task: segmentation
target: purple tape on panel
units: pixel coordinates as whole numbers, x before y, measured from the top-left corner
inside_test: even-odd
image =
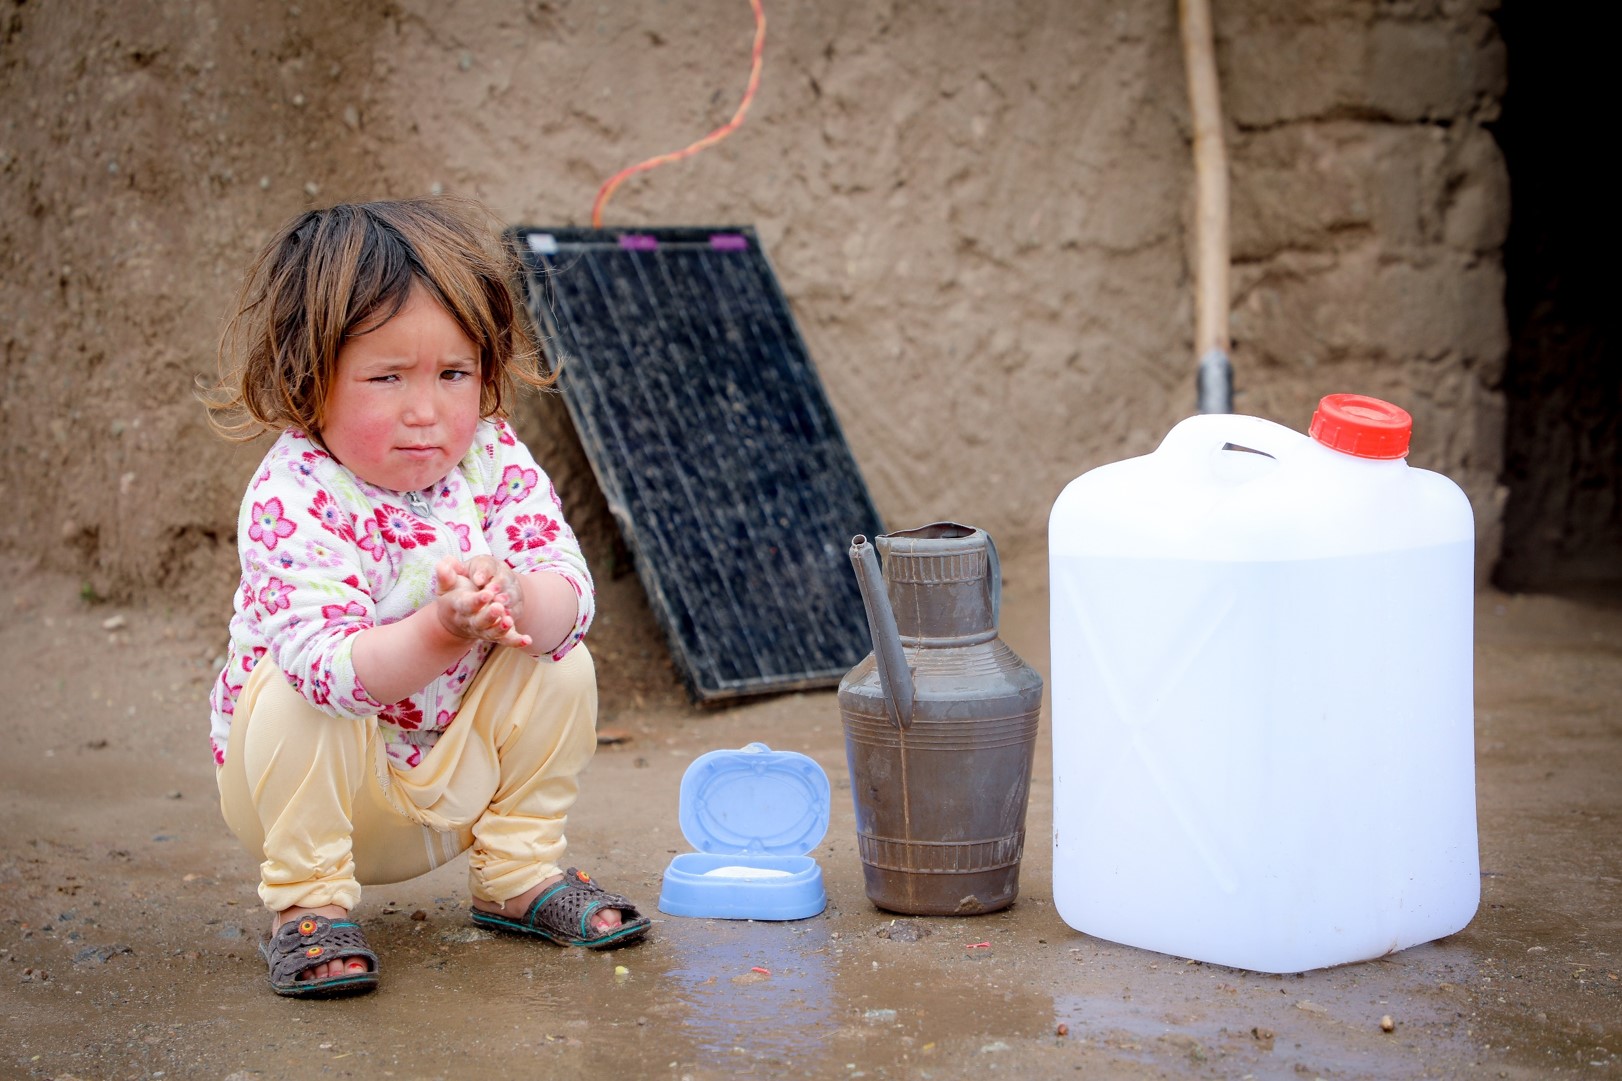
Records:
[[[658,239],[652,235],[632,234],[624,234],[619,237],[619,247],[627,250],[640,251],[652,251],[658,248]]]
[[[725,251],[748,251],[748,238],[741,234],[731,233],[717,233],[710,236],[710,244],[713,249]]]

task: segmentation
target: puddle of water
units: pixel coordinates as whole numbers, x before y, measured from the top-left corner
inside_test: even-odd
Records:
[[[840,1022],[835,1006],[832,961],[826,925],[814,923],[801,927],[763,923],[708,921],[669,927],[663,981],[698,1062],[719,1067],[739,1064],[739,1059],[800,1067],[822,1057],[821,1050]]]

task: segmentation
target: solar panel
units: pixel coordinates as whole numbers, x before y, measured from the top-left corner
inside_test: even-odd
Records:
[[[561,364],[560,391],[686,685],[700,702],[834,684],[871,649],[861,599],[847,554],[851,535],[882,533],[879,519],[758,237],[752,227],[607,229],[521,227],[514,231],[525,260],[525,291],[550,363]]]

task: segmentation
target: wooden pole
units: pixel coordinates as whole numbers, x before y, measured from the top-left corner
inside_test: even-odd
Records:
[[[1215,60],[1209,0],[1179,0],[1180,26],[1193,129],[1193,150],[1196,186],[1196,320],[1195,351],[1199,367],[1199,406],[1201,412],[1232,412],[1229,318],[1230,302],[1229,271],[1229,189],[1228,168]]]

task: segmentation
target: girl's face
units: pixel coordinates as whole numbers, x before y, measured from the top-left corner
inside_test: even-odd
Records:
[[[441,305],[424,290],[414,285],[403,308],[385,323],[346,342],[338,353],[335,381],[327,400],[321,438],[329,452],[361,479],[378,487],[403,492],[429,488],[446,476],[470,448],[481,415],[480,352]]]

